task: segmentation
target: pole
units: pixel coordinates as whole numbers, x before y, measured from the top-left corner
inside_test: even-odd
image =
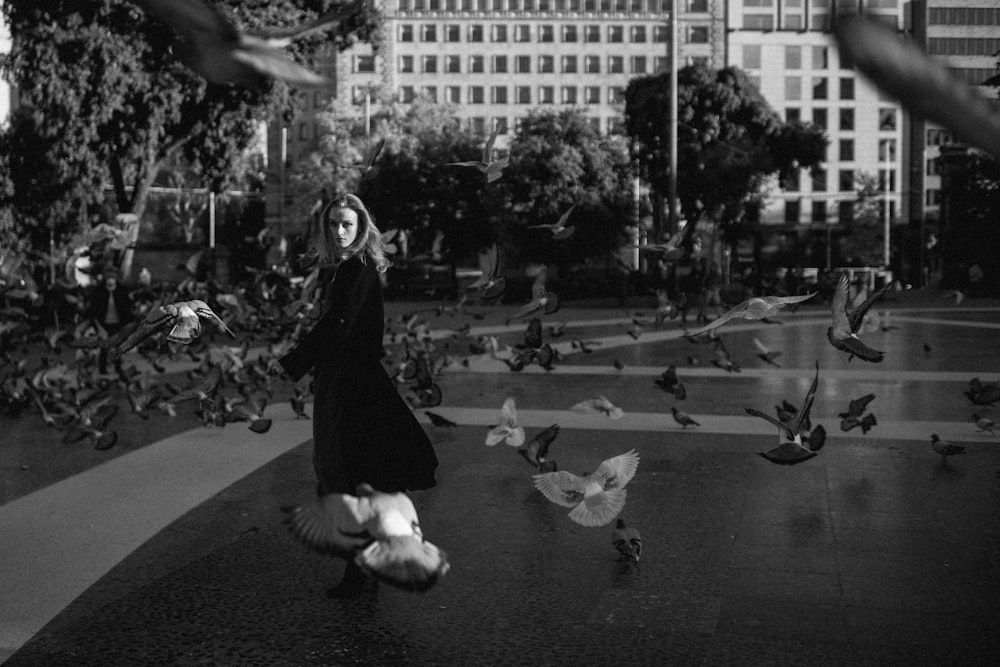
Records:
[[[214,249],[216,244],[216,231],[215,208],[215,202],[216,196],[215,192],[209,192],[209,245],[210,249]]]
[[[370,89],[366,89],[365,96],[365,135],[368,136],[370,135],[371,116],[371,93]]]
[[[677,233],[678,229],[677,200],[677,158],[678,136],[677,126],[678,122],[678,63],[677,28],[678,0],[671,0],[670,15],[669,46],[670,80],[670,100],[668,116],[669,140],[668,209],[668,227],[671,235]]]
[[[890,229],[891,225],[890,214],[890,181],[891,183],[890,171],[891,167],[890,156],[891,139],[884,140],[885,156],[885,188],[884,215],[885,219],[884,224],[884,258],[883,258],[885,269],[888,270],[890,265]]]
[[[280,152],[281,156],[280,173],[281,182],[280,187],[278,210],[279,214],[279,222],[282,233],[284,230],[284,211],[286,184],[287,146],[287,141],[288,127],[282,127],[281,136],[281,148]]]

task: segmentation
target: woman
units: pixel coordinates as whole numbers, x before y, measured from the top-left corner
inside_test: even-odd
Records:
[[[295,382],[312,369],[314,373],[314,467],[318,482],[317,494],[345,493],[354,494],[359,483],[366,483],[380,491],[391,492],[425,489],[435,485],[434,471],[439,464],[430,441],[381,365],[384,318],[380,276],[388,267],[382,237],[360,199],[352,194],[333,199],[322,211],[317,251],[319,262],[332,269],[333,278],[327,285],[321,316],[313,328],[279,363]],[[334,598],[358,595],[367,578],[351,560],[345,571],[343,581],[327,593]]]

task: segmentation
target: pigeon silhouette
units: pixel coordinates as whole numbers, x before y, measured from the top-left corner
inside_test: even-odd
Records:
[[[614,421],[620,419],[624,416],[624,412],[620,407],[616,406],[608,399],[601,395],[579,402],[570,407],[570,411],[582,413],[592,413],[596,412],[604,414]]]
[[[547,267],[541,266],[531,287],[532,299],[511,316],[510,320],[519,319],[540,311],[547,315],[558,311],[560,306],[560,299],[556,293],[548,291],[546,286],[547,278]]]
[[[303,25],[291,28],[272,28],[242,32],[219,11],[205,0],[134,0],[150,16],[173,29],[179,39],[175,51],[186,66],[213,84],[229,84],[258,90],[270,79],[279,80],[300,88],[325,86],[329,83],[327,79],[295,63],[288,58],[283,49],[296,39],[337,26],[365,7],[365,0],[360,0],[335,6],[331,11]]]
[[[781,465],[795,465],[816,456],[816,452],[825,444],[826,436],[825,430],[820,424],[811,432],[806,428],[818,385],[818,362],[817,360],[815,375],[801,407],[796,413],[794,422],[789,423],[775,418],[768,414],[754,408],[744,408],[747,413],[761,418],[777,426],[785,439],[776,447],[760,453],[760,456],[773,463]]]
[[[721,338],[715,339],[715,357],[711,361],[712,364],[730,373],[735,372],[741,372],[741,368],[738,363],[732,361],[730,355]]]
[[[358,164],[344,165],[340,165],[344,168],[357,169],[360,173],[363,181],[370,181],[376,178],[380,171],[380,167],[376,163],[382,152],[386,143],[386,139],[382,138],[374,147],[364,161]],[[387,243],[391,240],[388,232],[383,234],[383,238]],[[392,236],[395,236],[396,230],[392,230],[393,232]]]
[[[654,380],[654,385],[666,392],[673,394],[676,399],[681,400],[686,399],[686,391],[684,386],[678,378],[675,365],[670,365],[663,373],[659,379]]]
[[[504,442],[510,446],[519,447],[524,444],[525,438],[524,428],[518,425],[515,401],[512,397],[508,397],[503,404],[501,412],[501,418],[499,424],[491,428],[486,437],[486,445],[491,446]]]
[[[931,440],[932,448],[937,453],[941,455],[942,459],[942,465],[947,465],[947,459],[948,457],[965,453],[965,447],[960,445],[956,445],[940,439],[937,434],[931,434]]]
[[[558,436],[560,429],[559,424],[553,424],[540,432],[518,449],[518,454],[522,456],[528,463],[537,469],[548,459],[548,452],[551,444]]]
[[[783,355],[781,351],[771,350],[766,346],[757,338],[753,336],[753,342],[758,351],[757,356],[759,358],[769,365],[777,367],[781,365],[777,363],[773,360]]]
[[[834,347],[849,354],[848,361],[856,356],[866,361],[877,363],[884,359],[884,352],[871,348],[861,341],[857,334],[867,311],[892,285],[889,281],[881,288],[873,292],[855,309],[850,313],[846,312],[849,298],[849,274],[845,270],[840,277],[832,301],[832,309],[833,325],[827,329],[828,340]]]
[[[875,399],[875,394],[869,393],[857,399],[854,399],[850,401],[847,411],[838,414],[838,416],[842,418],[855,417],[861,417],[867,409],[868,404]]]
[[[509,165],[509,157],[505,157],[499,160],[493,161],[492,159],[493,148],[502,127],[498,122],[485,144],[483,150],[481,160],[477,161],[469,161],[446,163],[445,166],[455,166],[475,168],[485,175],[488,183],[498,180],[503,175],[503,169]]]
[[[981,416],[974,412],[971,417],[975,423],[979,432],[988,432],[992,435],[995,435],[996,424],[993,420],[987,417]]]
[[[318,498],[291,510],[286,522],[293,536],[312,550],[352,560],[365,572],[386,583],[409,591],[427,591],[450,569],[446,554],[424,538],[413,503],[405,493],[383,493],[376,491],[367,483],[357,486],[356,495],[332,494]]]
[[[549,224],[533,225],[528,226],[529,229],[546,229],[550,231],[554,240],[563,240],[570,237],[575,231],[575,227],[571,226],[567,227],[566,223],[576,207],[576,203],[563,213],[556,223]]]
[[[683,411],[679,410],[676,406],[672,406],[671,410],[674,420],[684,428],[686,429],[689,425],[694,426],[700,426],[700,424]]]
[[[626,526],[625,520],[619,517],[616,521],[616,525],[612,532],[611,541],[613,545],[620,555],[619,560],[624,560],[631,561],[638,563],[640,559],[642,550],[642,540],[638,529]]]
[[[625,453],[603,461],[594,472],[578,476],[566,471],[551,472],[533,475],[535,487],[549,500],[562,506],[573,508],[569,515],[570,520],[585,526],[594,527],[606,525],[616,518],[624,507],[627,495],[625,487],[635,474],[639,463],[639,456],[633,449]]]
[[[814,297],[816,292],[805,295],[780,297],[776,296],[752,297],[740,303],[705,326],[686,332],[685,336],[689,338],[700,336],[723,325],[733,319],[738,318],[753,320],[760,320],[774,316],[787,305],[800,303]]]
[[[499,300],[506,291],[506,280],[502,273],[502,252],[495,242],[486,253],[488,265],[481,276],[469,286],[470,290],[475,289],[480,290],[480,300],[487,302],[493,302]]]

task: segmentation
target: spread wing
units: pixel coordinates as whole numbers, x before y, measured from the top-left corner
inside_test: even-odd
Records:
[[[204,0],[134,0],[143,10],[157,20],[173,29],[180,35],[190,38],[196,35],[210,35],[214,38],[236,42],[239,37],[237,29],[224,15]]]
[[[575,507],[584,500],[585,481],[580,477],[566,471],[558,471],[533,475],[534,485],[548,500],[565,507]]]
[[[330,553],[346,557],[371,542],[372,537],[363,526],[369,517],[362,515],[359,509],[359,498],[346,494],[331,494],[314,500],[293,509],[285,521],[293,536],[312,550],[322,553]]]
[[[685,332],[685,337],[690,339],[715,329],[726,323],[732,319],[746,316],[749,310],[750,300],[746,300],[731,309],[716,319],[704,326],[696,329]]]
[[[167,304],[153,309],[149,312],[141,323],[135,328],[123,328],[120,333],[125,334],[124,339],[119,341],[117,336],[109,340],[108,344],[116,358],[137,346],[143,341],[159,332],[171,329],[178,322],[178,309],[172,304]]]
[[[754,408],[745,408],[745,410],[748,414],[759,417],[778,427],[789,440],[793,440],[795,436],[792,432],[788,425],[772,416]]]
[[[811,425],[809,414],[814,401],[818,383],[818,362],[817,360],[815,375],[809,390],[806,395],[801,408],[798,413],[796,427],[796,433],[801,433],[804,429],[808,430]]]
[[[892,287],[892,282],[886,281],[885,285],[870,294],[849,316],[850,330],[856,333],[861,326],[865,315],[872,305],[888,291]]]
[[[633,448],[625,453],[603,461],[592,475],[601,479],[604,490],[621,489],[626,486],[636,473],[640,458]]]
[[[482,157],[482,162],[485,164],[489,164],[495,143],[501,129],[499,124],[496,124],[484,147]]]
[[[846,309],[849,297],[849,276],[847,271],[843,271],[839,279],[832,298],[832,306],[833,329],[839,339],[848,336],[852,330]]]

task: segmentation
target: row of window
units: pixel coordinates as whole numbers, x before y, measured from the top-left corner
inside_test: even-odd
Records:
[[[628,12],[670,13],[672,0],[396,0],[399,11],[459,11],[472,12],[501,11],[578,12],[582,11],[591,12]],[[680,5],[689,13],[707,13],[709,9],[708,0],[684,0]]]
[[[855,160],[855,139],[840,139],[838,142],[838,156],[840,162],[850,162]],[[893,162],[896,158],[896,143],[894,139],[881,139],[878,143],[878,159],[881,161],[885,160],[887,156],[886,151],[888,151],[888,161]]]
[[[930,25],[968,25],[995,26],[1000,25],[1000,7],[941,7],[929,9],[928,21]]]
[[[490,104],[555,104],[557,87],[553,86],[465,86],[444,86],[440,88],[436,86],[399,86],[399,100],[404,103],[412,103],[418,95],[434,103],[442,102],[456,104],[485,104],[488,87]],[[563,86],[558,88],[560,94],[558,102],[562,104],[625,104],[625,88],[621,86],[611,86],[603,88],[599,86]],[[355,103],[360,103],[364,101],[365,88],[355,87],[353,97]]]
[[[742,15],[742,29],[750,31],[761,31],[788,30],[801,31],[806,29],[806,24],[803,15],[796,13],[784,14],[780,16],[780,21],[776,21],[773,13],[765,14],[747,12]],[[830,31],[832,23],[831,14],[823,13],[813,13],[809,15],[808,29],[812,31],[826,32]],[[898,20],[895,15],[871,14],[869,18],[885,24],[892,29],[898,29]]]
[[[743,65],[744,69],[760,69],[762,65],[762,46],[746,44],[742,46]],[[803,51],[804,47],[788,45],[784,47],[784,62],[785,68],[790,70],[803,69]],[[829,69],[830,65],[829,52],[829,46],[811,46],[810,50],[811,58],[811,69]],[[851,69],[845,62],[841,61],[841,69]]]
[[[897,127],[897,114],[895,108],[883,107],[878,110],[878,131],[895,131]],[[841,108],[836,110],[838,115],[838,126],[840,131],[854,131],[856,114],[855,108]],[[821,128],[828,129],[828,117],[829,109],[820,107],[812,109],[811,123]],[[802,118],[801,108],[796,107],[787,107],[785,110],[786,122],[802,122],[807,119]]]
[[[523,43],[532,42],[532,30],[535,30],[535,41],[541,43],[555,43],[555,26],[550,24],[533,25],[496,23],[489,26],[489,41],[496,43],[516,42]],[[398,25],[398,41],[408,43],[416,41],[419,27],[419,42],[434,43],[440,41],[453,43],[462,41],[462,26],[458,24],[445,24],[429,23],[416,25],[405,23]],[[602,39],[601,25],[560,25],[560,41],[564,43],[600,43]],[[669,41],[669,27],[663,24],[650,26],[642,25],[632,25],[627,32],[629,43],[665,43]],[[688,43],[708,43],[710,36],[709,26],[705,25],[684,27],[684,41]],[[482,24],[468,24],[466,28],[465,42],[480,43],[486,41],[486,27]],[[606,25],[605,30],[605,40],[609,43],[624,43],[626,34],[625,25]]]
[[[994,56],[1000,49],[1000,38],[971,38],[933,37],[928,40],[928,53],[932,55],[953,55]]]
[[[836,202],[830,202],[823,200],[815,200],[811,202],[810,223],[829,223],[829,210],[831,204],[836,204],[837,222],[841,224],[848,224],[853,221],[856,202],[852,200],[843,200]],[[802,214],[800,200],[785,200],[785,223],[800,223]],[[889,219],[896,219],[896,201],[889,201]]]
[[[784,78],[785,100],[799,100],[803,99],[802,93],[803,81],[802,77],[796,76],[788,76]],[[828,77],[812,77],[810,83],[812,100],[826,100],[830,98],[830,86]],[[855,79],[851,77],[843,77],[839,78],[838,100],[855,100]]]
[[[837,173],[837,187],[836,192],[855,192],[858,188],[858,173],[853,169],[840,169]],[[816,193],[828,193],[828,184],[831,174],[826,169],[817,169],[809,172],[809,177],[811,184],[811,192]],[[889,192],[896,192],[896,169],[879,169],[877,173],[879,191],[885,191],[886,178],[888,174]],[[797,174],[786,183],[785,192],[798,192],[801,187]]]
[[[952,67],[948,69],[956,76],[970,85],[975,86],[981,85],[986,80],[996,76],[1000,73],[996,68],[968,68]]]
[[[607,56],[605,68],[601,67],[602,56],[560,56],[558,72],[566,74],[584,73],[589,74],[622,74],[626,72],[625,66],[626,60],[625,56]],[[498,55],[490,57],[491,73],[556,73],[556,60],[554,56],[517,56]],[[462,56],[442,56],[427,55],[420,57],[420,73],[462,73]],[[668,70],[669,59],[665,56],[658,56],[651,58],[644,56],[631,56],[627,60],[629,74],[648,74],[652,64],[652,73],[664,72]],[[416,57],[408,55],[399,56],[398,73],[415,73]],[[483,56],[473,56],[468,59],[468,72],[482,72]]]

